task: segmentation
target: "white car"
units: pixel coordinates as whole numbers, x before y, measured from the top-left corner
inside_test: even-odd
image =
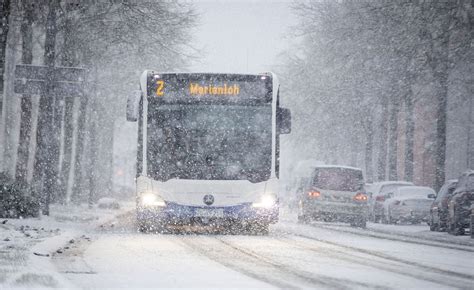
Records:
[[[397,187],[393,192],[388,193],[388,197],[383,204],[384,208],[382,221],[386,223],[408,222],[415,223],[419,223],[423,221],[427,222],[430,215],[430,209],[433,199],[427,196],[435,196],[436,194],[434,190],[428,187],[414,186]]]
[[[368,187],[365,188],[369,197],[369,219],[374,222],[378,222],[382,220],[383,212],[383,204],[387,198],[387,194],[396,190],[396,188],[404,186],[414,186],[414,184],[410,182],[402,181],[385,181],[379,182],[374,183]]]

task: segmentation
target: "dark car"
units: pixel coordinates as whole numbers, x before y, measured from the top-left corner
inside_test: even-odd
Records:
[[[447,226],[448,206],[449,201],[453,194],[459,180],[448,180],[439,191],[434,200],[431,206],[430,211],[430,217],[428,222],[430,227],[430,231],[445,231]]]
[[[448,232],[455,235],[464,234],[465,229],[470,227],[470,223],[471,207],[473,203],[474,199],[474,170],[470,170],[462,174],[459,179],[458,184],[448,205],[448,217],[447,222],[448,228]]]

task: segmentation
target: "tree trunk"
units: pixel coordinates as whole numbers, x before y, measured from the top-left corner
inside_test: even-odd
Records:
[[[9,20],[11,4],[11,0],[0,0],[0,8],[1,6],[0,15],[0,94],[3,94],[4,82],[5,62],[7,39],[9,28]]]
[[[20,128],[18,154],[16,168],[16,180],[22,183],[27,183],[29,151],[31,131],[32,103],[31,96],[27,95],[23,95],[21,101],[21,113]],[[22,46],[22,64],[32,64],[33,58],[33,18],[34,10],[33,5],[25,1],[23,5],[24,12],[21,26]]]
[[[367,132],[366,136],[365,157],[365,164],[366,180],[369,182],[373,182],[374,178],[373,173],[373,166],[372,162],[373,154],[373,142],[374,144],[373,135],[374,135],[373,128],[372,120],[371,119],[368,125],[368,128],[366,128],[366,132]]]
[[[63,156],[60,176],[59,191],[58,189],[59,199],[62,202],[67,202],[67,191],[69,187],[70,174],[75,174],[71,170],[71,166],[74,157],[72,152],[73,134],[74,131],[73,120],[74,97],[65,96],[65,109],[61,123],[64,124],[64,131]],[[66,8],[67,13],[64,25],[64,35],[62,61],[62,66],[69,67],[77,66],[77,59],[75,56],[75,49],[73,41],[72,32],[71,13],[72,9],[71,5],[67,5]],[[71,180],[75,180],[73,176]]]
[[[98,117],[96,113],[93,113],[91,117],[90,132],[89,154],[90,160],[89,165],[90,163],[90,168],[87,172],[87,177],[89,185],[88,205],[91,208],[93,204],[96,200],[97,194],[97,180],[98,176],[97,165],[97,160],[99,157],[98,139],[97,137],[99,129],[98,126]]]
[[[467,159],[467,164],[466,168],[471,169],[469,168],[474,168],[474,144],[472,144],[474,132],[473,131],[474,128],[473,123],[474,123],[473,116],[473,97],[469,98],[469,113],[467,131],[467,153],[466,151]]]
[[[38,121],[37,150],[35,168],[35,173],[40,185],[40,201],[43,213],[49,216],[49,205],[51,200],[51,196],[54,192],[57,179],[57,146],[54,144],[58,142],[57,130],[54,123],[57,119],[58,112],[53,111],[57,108],[54,105],[55,99],[52,95],[53,89],[52,69],[51,68],[46,75],[45,93],[41,96],[40,101]],[[46,26],[45,48],[44,55],[44,64],[53,69],[55,63],[56,53],[55,48],[57,31],[56,14],[59,4],[59,0],[51,0],[49,3],[49,9]]]
[[[377,180],[380,181],[386,180],[387,150],[388,128],[388,96],[384,96],[381,111],[381,124],[380,128],[381,130],[380,137],[378,154],[377,169]]]
[[[64,146],[62,163],[60,175],[60,181],[58,193],[58,201],[62,203],[67,203],[67,191],[70,174],[72,159],[72,145],[74,128],[73,123],[73,118],[74,98],[68,96],[65,100],[64,113],[64,117],[63,121],[64,125],[64,137],[63,135]]]
[[[86,117],[88,104],[88,99],[85,95],[80,101],[80,105],[78,115],[77,134],[76,149],[74,161],[74,176],[73,191],[71,199],[76,203],[80,203],[82,199],[82,195],[83,185],[82,186],[83,178],[83,164],[84,150]]]
[[[415,125],[414,114],[414,106],[415,106],[413,97],[413,93],[410,87],[405,99],[406,111],[406,126],[405,149],[405,181],[413,181],[414,167],[414,129]]]
[[[457,8],[455,4],[448,2],[446,3],[441,3],[439,9],[448,10],[448,13],[443,14],[443,18],[441,20],[441,34],[439,37],[431,39],[431,65],[434,77],[437,82],[438,89],[436,98],[437,102],[436,111],[437,122],[435,156],[435,162],[436,166],[435,173],[435,183],[434,187],[437,192],[444,184],[445,178],[446,141],[447,115],[448,89],[449,66],[450,60],[449,50],[450,36],[451,21]]]
[[[0,0],[0,118],[0,162],[0,172],[6,171],[5,173],[8,171],[5,165],[5,155],[7,134],[6,125],[6,105],[4,101],[5,96],[3,96],[4,90],[4,76],[6,69],[5,67],[6,63],[6,56],[7,44],[9,28],[9,18],[11,11],[11,0]]]
[[[436,158],[435,190],[437,191],[441,188],[444,183],[445,179],[445,169],[446,147],[446,133],[447,111],[447,96],[448,86],[447,82],[448,78],[447,67],[446,65],[446,70],[437,77],[439,84],[440,88],[438,92],[437,101],[437,113],[436,148],[435,152]]]
[[[389,127],[388,154],[389,163],[388,168],[389,172],[388,173],[389,180],[398,180],[397,171],[397,165],[398,143],[398,122],[399,104],[398,100],[393,100],[390,108],[389,121]]]

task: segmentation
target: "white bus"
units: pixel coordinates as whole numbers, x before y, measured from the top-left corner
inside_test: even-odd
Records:
[[[127,121],[138,121],[137,172],[136,185],[138,230],[143,231],[149,229],[164,231],[175,226],[190,224],[236,226],[254,231],[268,232],[268,225],[278,221],[278,194],[280,135],[289,133],[291,129],[291,118],[290,111],[279,106],[279,84],[274,73],[253,74],[169,73],[145,71],[140,78],[140,90],[133,93],[127,101]]]

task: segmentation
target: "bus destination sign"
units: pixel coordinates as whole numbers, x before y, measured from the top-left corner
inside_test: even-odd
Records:
[[[207,74],[174,74],[170,73],[164,74],[156,74],[150,73],[147,80],[148,92],[148,98],[154,102],[163,103],[223,103],[252,103],[257,104],[266,103],[270,103],[272,98],[272,79],[270,75]]]

